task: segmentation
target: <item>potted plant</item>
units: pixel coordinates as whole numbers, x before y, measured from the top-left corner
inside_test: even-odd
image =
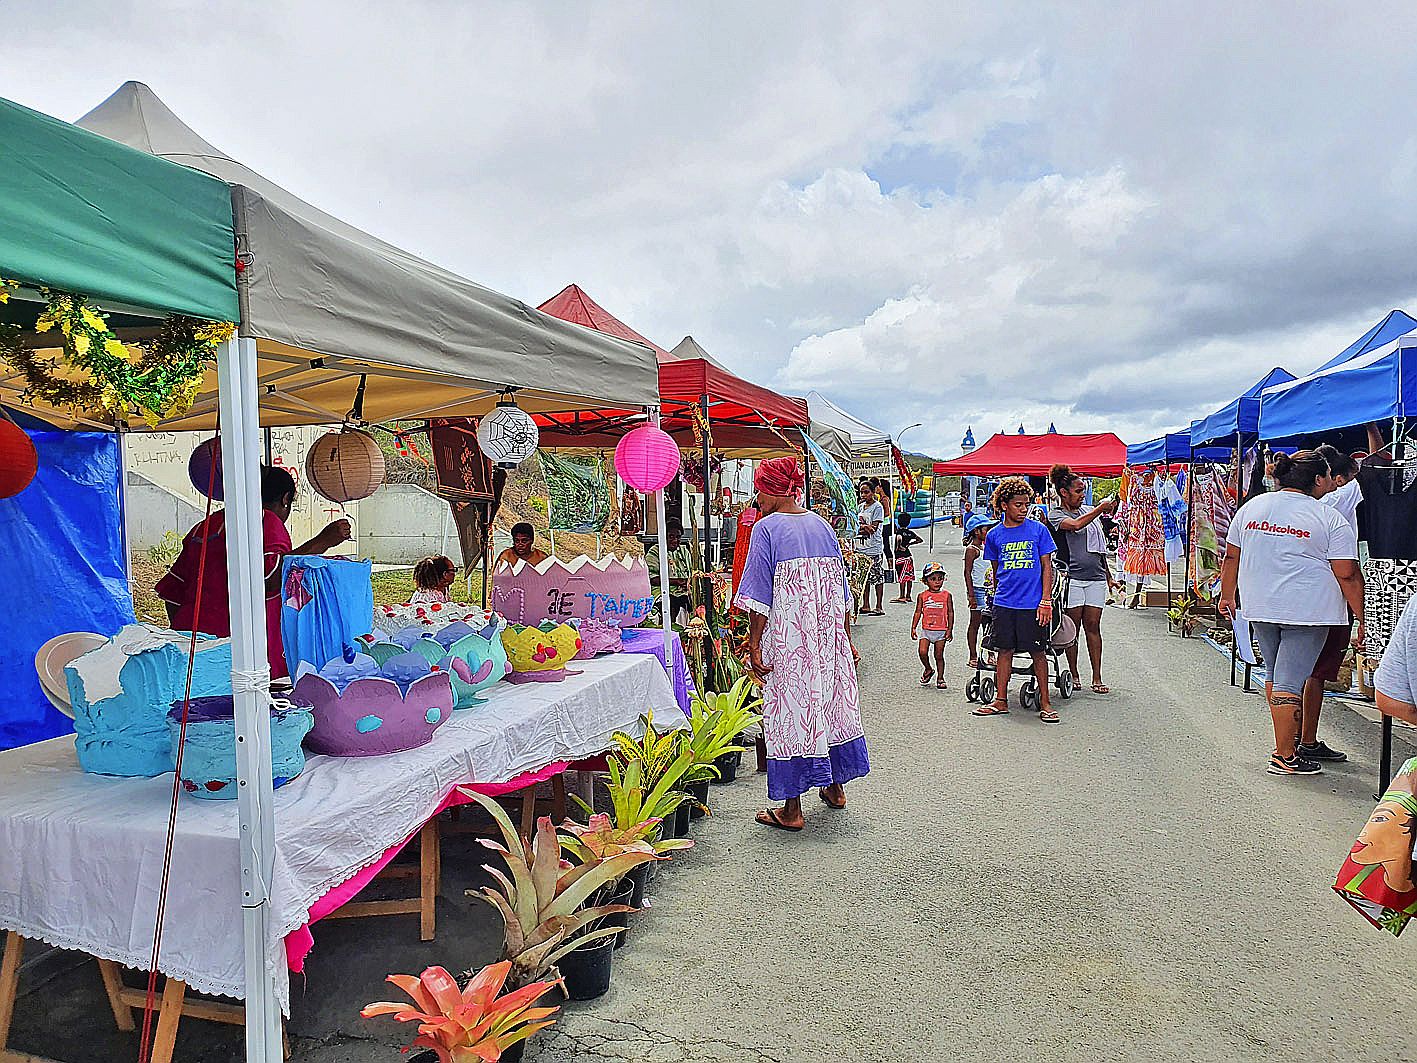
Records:
[[[751,707],[761,701],[751,681],[744,677],[738,679],[726,692],[695,694],[691,703],[692,746],[697,763],[713,765],[716,769],[715,781],[732,781],[745,748],[738,743],[743,731],[762,722],[761,717]]]
[[[650,818],[621,827],[608,813],[591,813],[585,826],[568,820],[562,827],[562,844],[568,853],[583,862],[608,859],[625,852],[651,853],[654,861],[667,860],[666,852],[692,847],[692,841],[677,839],[660,839],[658,830],[661,820]],[[646,879],[651,863],[644,863],[630,870],[622,879],[607,885],[606,890],[614,890],[608,902],[637,910],[643,908]],[[620,929],[615,944],[623,944],[628,928],[628,912],[621,911],[607,917],[606,924]],[[618,795],[617,805],[624,807],[627,797],[623,792]]]
[[[1186,595],[1179,598],[1167,612],[1168,624],[1180,631],[1183,637],[1190,637],[1199,621],[1198,612],[1199,603],[1198,599],[1190,595]]]
[[[655,817],[662,819],[665,832],[671,837],[682,839],[688,832],[689,809],[684,804],[695,799],[686,791],[689,784],[708,779],[709,773],[696,769],[693,752],[688,746],[686,733],[681,730],[673,730],[660,734],[654,727],[652,712],[643,717],[644,735],[639,740],[619,731],[612,737],[627,772],[637,763],[642,768],[636,783],[648,791],[640,819]]]
[[[419,978],[407,975],[390,975],[387,980],[402,989],[413,1003],[377,1002],[365,1006],[360,1013],[367,1018],[388,1015],[400,1022],[418,1022],[418,1035],[410,1046],[429,1050],[411,1058],[410,1063],[457,1063],[504,1060],[511,1063],[521,1059],[527,1038],[552,1025],[557,1007],[532,1007],[558,981],[552,980],[533,982],[507,993],[501,993],[513,965],[504,960],[485,967],[460,988],[454,977],[441,966],[429,966]]]
[[[637,759],[628,761],[618,754],[608,757],[605,785],[610,802],[614,826],[620,832],[632,832],[650,824],[646,837],[657,853],[688,848],[693,844],[680,838],[664,837],[666,827],[680,806],[689,799],[687,794],[675,788],[683,773],[681,765],[687,766],[689,756],[682,750],[677,760],[661,773],[658,781],[651,788],[645,783],[645,764]],[[647,863],[633,868],[628,874],[635,886],[631,903],[636,908],[642,907],[648,874],[652,865]],[[590,816],[595,811],[576,795],[570,797]]]
[[[499,885],[466,892],[490,903],[502,913],[505,927],[504,958],[512,964],[508,980],[514,987],[529,984],[550,973],[565,976],[564,990],[571,999],[588,999],[608,989],[613,940],[618,928],[600,926],[606,916],[634,910],[625,904],[587,904],[599,889],[639,865],[656,858],[653,852],[625,852],[573,866],[561,858],[562,844],[549,817],[540,817],[531,847],[524,845],[511,821],[496,801],[468,789],[462,792],[486,808],[502,831],[503,843],[483,838],[482,843],[502,855],[508,873],[484,864]],[[596,948],[594,955],[580,957],[558,971],[558,966],[579,950]]]

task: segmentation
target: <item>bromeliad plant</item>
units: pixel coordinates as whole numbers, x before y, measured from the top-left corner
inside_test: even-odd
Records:
[[[556,963],[570,952],[617,933],[619,928],[586,929],[609,915],[636,911],[628,905],[613,904],[584,907],[588,900],[607,883],[618,880],[635,867],[656,858],[653,852],[625,852],[573,866],[561,858],[562,844],[548,816],[540,818],[530,847],[525,846],[507,815],[493,799],[469,790],[461,791],[489,811],[501,831],[504,843],[482,838],[482,843],[502,856],[508,872],[484,865],[500,886],[467,891],[467,895],[485,900],[500,911],[505,922],[504,959],[511,964],[508,980],[515,987],[525,986],[555,970]]]
[[[647,853],[657,860],[668,859],[662,853],[690,848],[694,843],[687,839],[660,839],[654,835],[662,820],[656,818],[649,818],[622,828],[606,813],[589,814],[587,825],[581,825],[568,820],[562,827],[562,843],[566,850],[582,862],[610,859],[623,853]]]
[[[744,747],[736,744],[743,731],[760,723],[763,718],[750,707],[760,702],[760,696],[747,678],[739,678],[727,692],[719,693],[694,694],[691,704],[691,734],[690,747],[694,754],[696,765],[711,764],[725,754],[744,751]]]
[[[649,821],[658,826],[660,822],[675,814],[681,804],[692,799],[688,793],[678,788],[689,770],[693,767],[692,754],[680,739],[675,760],[661,770],[657,781],[650,785],[644,762],[637,759],[627,759],[621,754],[612,754],[607,761],[606,790],[611,802],[611,813],[616,829],[625,833],[640,829]],[[569,795],[589,815],[593,814],[593,809],[576,795]],[[683,848],[672,844],[668,848]]]
[[[442,1063],[494,1063],[506,1050],[553,1024],[558,1007],[532,1007],[559,980],[533,982],[509,993],[501,994],[513,966],[504,960],[481,969],[461,990],[453,976],[441,966],[429,966],[418,979],[408,975],[389,975],[387,980],[402,989],[413,1003],[377,1002],[366,1005],[360,1013],[366,1018],[390,1015],[398,1022],[418,1022],[418,1035],[411,1047],[431,1049]]]

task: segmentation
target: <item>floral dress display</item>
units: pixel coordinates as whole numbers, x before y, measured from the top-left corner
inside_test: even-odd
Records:
[[[771,670],[764,683],[763,727],[768,757],[768,787],[771,800],[789,800],[813,788],[848,782],[866,774],[869,768],[859,706],[857,679],[851,647],[845,625],[851,599],[841,550],[832,528],[815,513],[777,514],[759,519],[753,526],[747,560],[739,587],[737,606],[768,617],[762,644],[763,664]]]
[[[1158,576],[1166,574],[1165,541],[1157,494],[1153,485],[1144,482],[1144,477],[1133,475],[1129,481],[1127,500],[1127,520],[1124,548],[1121,552],[1123,572],[1134,577]]]

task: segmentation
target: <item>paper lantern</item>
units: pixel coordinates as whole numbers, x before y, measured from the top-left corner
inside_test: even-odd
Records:
[[[539,432],[535,423],[527,413],[519,409],[511,399],[504,399],[490,412],[481,419],[477,427],[476,436],[480,447],[486,457],[499,467],[510,469],[516,467],[536,451],[539,440]]]
[[[671,436],[658,427],[650,424],[643,424],[626,434],[615,448],[615,465],[620,477],[631,486],[643,492],[659,491],[672,482],[679,472],[681,460],[679,448]]]
[[[188,466],[189,479],[198,492],[205,497],[211,487],[210,497],[217,501],[223,501],[223,473],[219,437],[213,437],[198,444],[190,456]],[[211,476],[215,464],[215,478]]]
[[[369,497],[383,484],[386,472],[384,455],[373,437],[362,430],[346,428],[324,434],[310,449],[306,462],[306,474],[314,490],[324,498],[340,504]]]
[[[24,431],[8,420],[0,419],[0,499],[13,497],[28,487],[37,474],[37,453],[34,443]]]

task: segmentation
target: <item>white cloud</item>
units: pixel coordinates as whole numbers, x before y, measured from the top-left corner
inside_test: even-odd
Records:
[[[423,0],[397,5],[303,1],[223,10],[180,0],[65,4],[64,22],[85,32],[57,34],[51,5],[10,0],[0,94],[60,116],[77,117],[128,77],[146,81],[208,139],[334,213],[491,286],[536,303],[573,279],[641,331],[666,345],[691,332],[723,361],[765,384],[821,388],[865,420],[893,428],[924,419],[912,443],[952,451],[968,422],[981,432],[1018,425],[1140,434],[1175,426],[1225,401],[1275,363],[1303,372],[1338,350],[1383,312],[1417,295],[1410,193],[1417,143],[1404,103],[1417,89],[1417,72],[1400,46],[1417,28],[1417,8],[1404,3],[1293,6],[1279,3],[1154,5],[894,2],[875,5],[781,3],[518,5]]]

